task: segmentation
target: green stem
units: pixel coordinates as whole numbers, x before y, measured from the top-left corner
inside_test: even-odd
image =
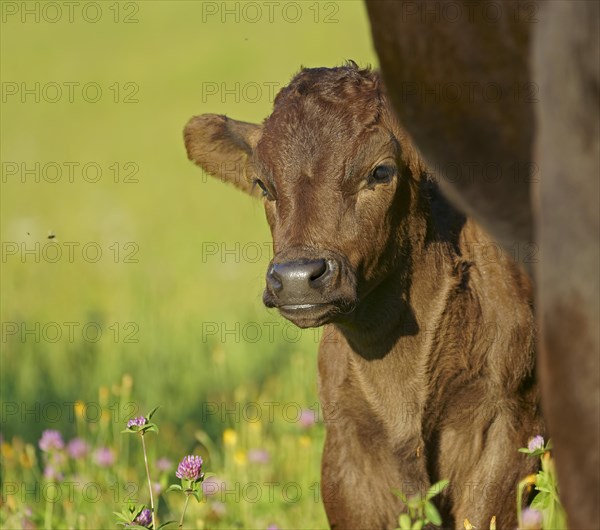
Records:
[[[188,506],[190,495],[190,493],[186,492],[185,495],[186,495],[186,499],[184,507],[181,518],[179,523],[179,527],[177,528],[182,529],[183,527],[183,523],[185,514]]]
[[[52,529],[53,509],[54,505],[54,501],[50,500],[48,495],[46,493],[46,505],[44,523],[44,528],[50,530]]]
[[[155,513],[154,504],[153,494],[148,462],[146,447],[144,437],[144,433],[142,432],[141,436],[143,451],[145,465],[148,482],[152,519],[152,523],[153,529],[157,529]]]

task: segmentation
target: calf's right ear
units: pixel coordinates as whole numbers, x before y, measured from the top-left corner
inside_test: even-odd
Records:
[[[253,150],[256,146],[261,136],[262,126],[255,124],[233,120],[223,115],[209,114],[204,114],[190,119],[184,129],[184,139],[188,157],[192,161],[210,174],[234,185],[252,195],[261,196],[261,189],[253,185],[253,179],[250,161]]]

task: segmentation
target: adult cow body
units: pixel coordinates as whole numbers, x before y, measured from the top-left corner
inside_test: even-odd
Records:
[[[443,189],[456,204],[483,224],[509,250],[540,247],[534,268],[540,336],[540,367],[545,415],[554,441],[561,489],[571,528],[600,528],[600,294],[599,279],[600,69],[599,2],[556,0],[538,2],[449,0],[403,1],[366,0],[374,41],[393,106],[427,162],[437,171]]]
[[[515,527],[517,481],[533,471],[536,461],[516,452],[530,437],[543,431],[537,405],[537,391],[533,376],[533,332],[530,285],[525,274],[509,259],[488,251],[495,246],[479,226],[456,211],[445,201],[401,126],[396,121],[377,74],[351,65],[334,69],[304,69],[277,96],[272,115],[260,126],[209,114],[193,118],[184,129],[188,157],[211,173],[255,195],[262,194],[274,244],[274,256],[267,273],[264,302],[300,327],[328,325],[319,352],[319,380],[327,434],[322,466],[322,486],[327,514],[332,528],[395,528],[401,502],[391,491],[396,488],[413,495],[440,479],[450,479],[450,487],[438,500],[446,528],[461,528],[465,518],[481,529],[496,515],[498,528]]]

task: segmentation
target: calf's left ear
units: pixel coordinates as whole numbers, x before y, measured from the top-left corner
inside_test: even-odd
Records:
[[[209,114],[204,114],[190,119],[184,129],[184,139],[188,157],[192,161],[210,174],[232,184],[250,194],[260,196],[262,191],[252,184],[250,157],[260,138],[262,129],[261,125],[244,122],[230,119],[223,115]]]

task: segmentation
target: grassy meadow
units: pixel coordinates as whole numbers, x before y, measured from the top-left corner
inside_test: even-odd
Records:
[[[2,496],[0,522],[3,528],[110,528],[127,502],[149,503],[142,455],[138,438],[120,434],[128,420],[161,405],[155,417],[161,433],[146,435],[150,472],[155,483],[160,522],[180,517],[182,496],[164,491],[184,454],[200,454],[213,483],[202,503],[190,502],[184,528],[325,528],[326,522],[318,487],[323,432],[316,388],[316,355],[319,332],[299,331],[261,304],[270,237],[261,204],[208,177],[186,160],[181,128],[192,115],[212,111],[248,121],[260,121],[271,111],[273,96],[301,66],[332,66],[352,58],[360,64],[376,64],[362,1],[257,3],[143,0],[139,2],[2,3],[1,61],[2,95],[1,122],[1,322]],[[59,431],[64,446],[43,450],[38,446],[44,430]]]

